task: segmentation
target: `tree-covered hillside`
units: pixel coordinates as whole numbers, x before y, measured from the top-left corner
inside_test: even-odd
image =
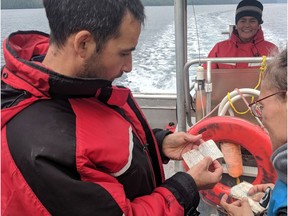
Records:
[[[43,7],[42,2],[42,0],[1,0],[1,9],[11,9],[32,8],[39,8]],[[193,5],[219,4],[235,4],[239,3],[240,0],[187,0],[188,5],[195,4]],[[147,6],[155,6],[170,5],[174,5],[174,0],[141,0],[144,5]],[[261,0],[262,3],[285,3],[288,1],[286,0]],[[178,0],[176,1],[181,1],[179,0]]]
[[[28,8],[39,8],[43,7],[42,0],[1,0],[1,9],[11,9]]]

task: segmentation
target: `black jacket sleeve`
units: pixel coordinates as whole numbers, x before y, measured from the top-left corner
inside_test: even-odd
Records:
[[[171,191],[174,195],[180,204],[184,207],[185,211],[185,216],[192,216],[199,215],[198,211],[195,209],[197,208],[199,204],[200,198],[196,183],[195,182],[193,178],[188,174],[184,172],[178,172],[173,176],[165,181],[162,186],[165,187]]]
[[[161,156],[162,161],[165,165],[166,164],[168,163],[170,159],[163,154],[162,150],[162,146],[164,138],[168,135],[174,133],[168,130],[165,130],[157,128],[156,128],[152,130],[154,131],[153,132],[156,138],[156,142],[157,141]]]

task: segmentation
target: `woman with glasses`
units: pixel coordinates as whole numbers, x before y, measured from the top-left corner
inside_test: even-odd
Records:
[[[275,186],[272,184],[268,184],[256,185],[251,188],[247,194],[251,196],[259,192],[263,194],[257,199],[264,208],[268,206],[268,210],[261,215],[278,216],[287,215],[287,48],[269,62],[262,80],[259,99],[253,103],[249,105],[251,109],[252,114],[257,117],[260,118],[263,124],[269,133],[272,144],[273,152],[271,159],[274,167],[277,172],[278,176]],[[227,201],[228,195],[224,195],[221,200],[221,205],[227,212],[230,216],[247,216],[254,215],[249,205],[247,198],[242,199],[230,204]],[[270,194],[273,187],[271,198]]]

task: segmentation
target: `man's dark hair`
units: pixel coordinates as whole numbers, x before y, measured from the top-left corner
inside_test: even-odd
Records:
[[[117,38],[119,35],[119,28],[122,20],[128,11],[143,25],[145,17],[144,8],[140,0],[42,0],[46,11],[46,15],[48,19],[51,32],[50,35],[51,39],[51,43],[55,43],[59,47],[63,46],[70,35],[81,30],[87,30],[92,34],[97,45],[97,53],[101,50],[107,41],[112,38]]]

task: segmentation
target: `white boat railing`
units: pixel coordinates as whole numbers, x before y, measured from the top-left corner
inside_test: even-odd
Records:
[[[184,126],[188,124],[190,126],[192,125],[191,118],[192,117],[191,110],[191,100],[190,93],[191,89],[190,85],[189,68],[193,65],[198,64],[196,65],[203,64],[203,63],[207,65],[207,70],[206,70],[202,72],[206,73],[203,77],[205,76],[205,79],[204,86],[206,102],[205,101],[206,107],[206,113],[209,113],[211,110],[211,96],[213,89],[213,82],[211,78],[212,67],[212,63],[244,63],[242,62],[249,63],[259,63],[259,66],[262,61],[263,61],[263,57],[229,57],[225,58],[209,58],[195,59],[188,62],[184,65],[183,81],[184,91],[184,103],[178,106],[183,106],[185,110],[185,118],[186,116],[184,123],[179,121],[181,120],[179,118],[178,120],[178,124],[184,125]],[[235,70],[235,76],[237,79],[237,70],[246,70],[244,69],[233,69],[231,70]],[[269,59],[271,58],[267,58],[267,62]],[[184,129],[187,130],[187,128]]]

